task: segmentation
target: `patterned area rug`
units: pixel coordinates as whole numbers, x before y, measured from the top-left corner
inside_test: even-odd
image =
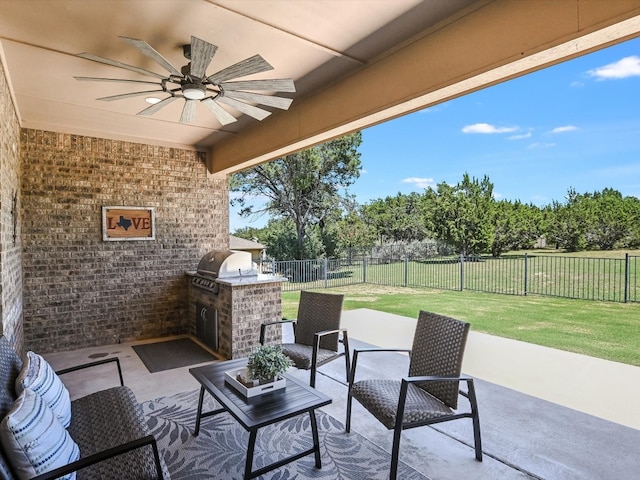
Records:
[[[142,403],[150,430],[156,437],[173,480],[186,479],[214,479],[227,480],[243,478],[249,434],[226,412],[203,420],[199,436],[193,436],[199,390],[195,390]],[[322,469],[316,469],[313,454],[260,476],[260,480],[294,480],[317,479],[381,480],[388,479],[390,459],[389,454],[357,433],[346,434],[342,423],[322,411],[316,410],[321,447]],[[308,415],[302,415],[262,429],[258,433],[253,469],[256,469],[312,446],[310,421]],[[400,463],[397,477],[406,480],[429,480],[405,464]],[[205,405],[205,411],[214,407],[210,399],[209,405]]]

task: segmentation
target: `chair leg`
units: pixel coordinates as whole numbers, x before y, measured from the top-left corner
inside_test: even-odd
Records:
[[[396,480],[397,476],[397,472],[399,460],[399,453],[400,441],[402,430],[402,425],[400,421],[400,425],[396,424],[394,431],[394,435],[392,449],[392,455],[390,469],[390,480]]]
[[[350,432],[351,415],[352,405],[352,397],[350,389],[349,390],[347,398],[346,419],[345,431],[348,433]]]
[[[350,372],[348,376],[348,391],[347,400],[346,423],[345,430],[348,434],[350,431],[351,416],[352,406],[352,388],[354,383],[357,363],[358,357],[358,352],[359,351],[355,350]],[[345,343],[345,347],[349,346]]]
[[[471,407],[472,418],[474,437],[475,453],[475,457],[477,461],[482,461],[482,452],[481,437],[479,417],[477,402],[475,392],[474,382],[471,378],[467,383],[468,387],[468,396]]]
[[[475,459],[481,462],[483,458],[482,455],[481,437],[480,430],[479,419],[476,414],[473,418],[474,439],[475,443]]]
[[[403,429],[403,422],[404,412],[408,388],[408,382],[403,378],[401,385],[394,429],[394,435],[392,449],[392,454],[390,470],[390,480],[396,480],[397,476],[397,471],[399,459],[399,451],[401,434]]]
[[[320,339],[317,333],[314,336],[313,346],[312,353],[312,357],[310,377],[310,386],[315,389],[316,376],[317,362]]]
[[[350,374],[351,366],[349,346],[347,333],[346,330],[343,334],[343,344],[345,357],[346,371],[346,382],[350,384]]]
[[[310,377],[310,386],[313,388],[315,388],[316,375],[316,368],[314,367],[311,368]]]

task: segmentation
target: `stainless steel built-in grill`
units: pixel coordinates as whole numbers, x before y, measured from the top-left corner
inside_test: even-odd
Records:
[[[204,254],[195,271],[186,272],[188,287],[189,315],[194,321],[190,325],[190,332],[220,356],[227,359],[245,357],[251,353],[259,337],[261,324],[281,320],[281,288],[282,278],[262,274],[260,276],[249,252],[226,250],[215,250]]]
[[[214,250],[204,255],[198,265],[197,270],[191,280],[191,285],[201,291],[195,296],[195,317],[196,335],[204,344],[218,352],[220,339],[219,333],[220,325],[218,314],[220,302],[218,295],[220,284],[218,280],[227,278],[242,277],[258,274],[253,268],[252,258],[249,252],[226,250]]]
[[[253,268],[252,258],[249,252],[226,250],[214,250],[204,255],[198,265],[196,274],[192,277],[192,285],[217,294],[219,285],[216,280],[225,278],[236,277],[240,277],[250,275],[256,275],[256,271]]]

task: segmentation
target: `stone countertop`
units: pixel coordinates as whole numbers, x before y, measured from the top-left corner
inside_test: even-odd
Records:
[[[284,282],[289,280],[285,277],[263,274],[257,274],[253,275],[225,277],[216,280],[217,283],[233,286],[261,283]],[[198,273],[195,271],[187,271],[185,275],[193,276]]]
[[[278,276],[262,274],[255,275],[238,276],[230,277],[225,277],[216,280],[218,283],[232,286],[241,285],[260,283],[266,283],[281,282],[288,281],[287,277],[282,277]]]

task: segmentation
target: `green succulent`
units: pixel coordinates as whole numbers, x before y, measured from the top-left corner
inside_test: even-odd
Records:
[[[285,355],[279,345],[264,345],[257,348],[248,358],[248,362],[247,367],[252,377],[258,380],[270,380],[284,373],[292,364],[290,358]]]

